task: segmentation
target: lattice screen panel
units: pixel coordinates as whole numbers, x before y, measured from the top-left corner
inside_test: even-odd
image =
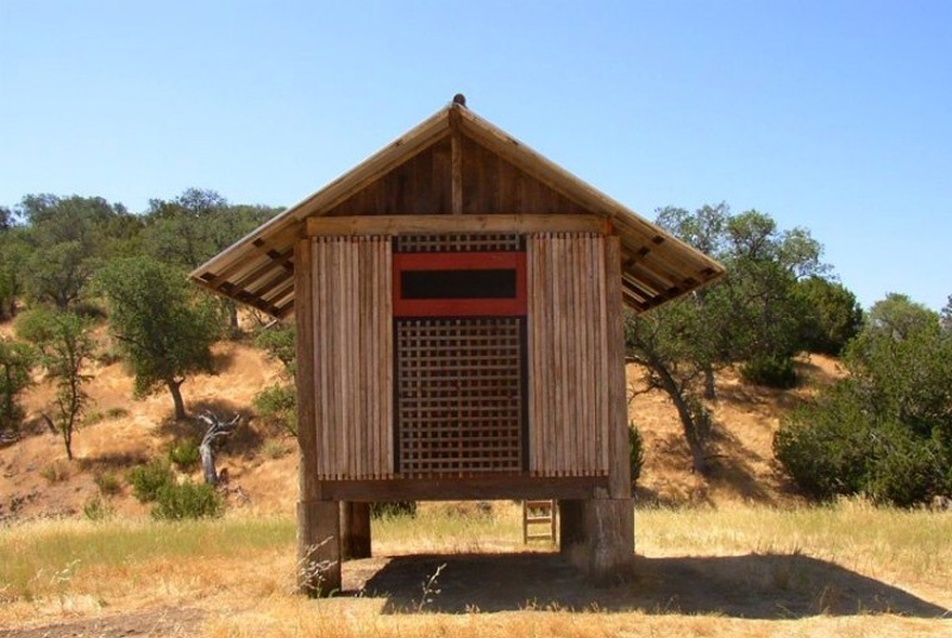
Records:
[[[495,252],[520,251],[524,249],[523,240],[519,235],[513,234],[461,234],[405,235],[396,237],[394,241],[394,253],[432,253],[461,252]]]
[[[524,469],[525,392],[524,319],[520,317],[490,317],[486,318],[453,318],[397,319],[395,329],[397,415],[396,424],[397,471],[404,477],[423,477],[437,475],[461,476],[499,472],[518,472]]]

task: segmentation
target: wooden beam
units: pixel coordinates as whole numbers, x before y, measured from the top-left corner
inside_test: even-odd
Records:
[[[295,242],[303,236],[304,226],[298,219],[286,218],[283,214],[274,218],[245,237],[223,251],[190,274],[193,279],[204,282],[214,288],[222,281],[234,279],[237,273],[239,278],[245,277],[245,270],[254,266],[261,257],[267,257],[267,262],[273,265],[285,263],[293,252]],[[280,224],[272,223],[279,220]]]
[[[298,537],[298,564],[307,568],[324,562],[337,560],[336,574],[330,573],[330,580],[340,582],[339,553],[339,519],[336,508],[333,512],[334,528],[327,528],[328,508],[326,501],[321,501],[321,489],[317,473],[317,448],[314,406],[314,332],[312,295],[312,281],[313,277],[311,239],[298,240],[295,249],[295,260],[298,266],[295,275],[301,307],[296,316],[298,373],[297,377],[299,468]],[[313,595],[324,594],[324,575],[310,569],[298,569],[298,583],[300,591]],[[329,542],[327,536],[333,537]]]
[[[625,368],[625,348],[622,281],[620,269],[620,241],[618,237],[607,237],[606,242],[605,264],[606,282],[606,308],[605,317],[607,337],[608,378],[602,381],[608,385],[608,411],[610,496],[615,499],[631,498],[629,447]]]
[[[460,119],[459,108],[451,108],[449,114],[451,150],[451,211],[453,215],[461,215],[463,211],[463,169],[462,136],[459,123]]]
[[[505,499],[587,499],[606,492],[608,477],[535,477],[509,476],[505,477],[482,477],[462,479],[447,478],[417,479],[398,479],[371,481],[352,480],[332,481],[323,481],[321,485],[322,497],[331,499],[361,502],[381,502],[411,500],[482,500]]]
[[[412,215],[313,217],[307,220],[307,235],[312,237],[338,235],[388,235],[437,233],[504,232],[518,233],[541,232],[588,232],[605,234],[610,230],[606,218],[596,215],[565,215],[551,214],[529,215],[451,215]]]

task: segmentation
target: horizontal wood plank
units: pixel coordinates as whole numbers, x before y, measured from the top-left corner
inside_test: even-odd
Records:
[[[468,478],[433,477],[417,479],[394,479],[378,481],[321,481],[321,497],[325,499],[361,502],[376,502],[410,500],[481,500],[504,499],[585,499],[599,497],[607,489],[608,479],[603,476],[553,477],[527,477],[523,475],[503,476],[494,475]]]
[[[529,215],[425,215],[329,216],[317,216],[306,219],[308,236],[342,235],[392,235],[426,233],[459,233],[492,232],[523,233],[532,232],[588,232],[609,234],[611,227],[606,217],[595,215],[565,215],[551,214]]]

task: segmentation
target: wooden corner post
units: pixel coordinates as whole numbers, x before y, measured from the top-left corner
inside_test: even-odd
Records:
[[[593,572],[599,579],[611,579],[630,570],[634,557],[634,507],[631,490],[631,478],[626,387],[624,319],[620,238],[616,235],[606,236],[605,251],[606,310],[605,327],[608,338],[608,380],[609,458],[609,493],[607,499],[596,499],[592,503],[594,509],[591,524],[595,525],[591,560]]]
[[[341,541],[339,503],[335,501],[322,499],[321,483],[318,479],[317,460],[318,451],[315,406],[314,326],[312,238],[298,239],[295,248],[295,305],[298,373],[297,377],[298,429],[299,455],[298,550],[297,579],[299,591],[312,596],[325,596],[341,589],[340,547]]]
[[[579,500],[560,501],[561,529],[561,551],[596,582],[613,582],[630,571],[634,556],[634,509],[631,494],[625,371],[620,242],[618,236],[607,236],[605,246],[605,315],[602,319],[607,335],[607,377],[605,381],[608,406],[608,487],[594,498]]]

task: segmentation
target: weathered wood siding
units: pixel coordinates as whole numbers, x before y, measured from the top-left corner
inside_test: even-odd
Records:
[[[412,158],[328,211],[326,215],[384,215],[405,214],[428,215],[444,213],[451,209],[451,149],[450,140],[446,138]]]
[[[609,472],[609,450],[612,409],[610,404],[611,372],[609,362],[609,325],[607,315],[605,236],[593,233],[531,234],[527,240],[528,281],[529,397],[529,471],[536,476],[582,476],[605,475]]]
[[[429,215],[457,212],[468,214],[533,214],[542,211],[551,214],[584,214],[590,211],[469,138],[461,135],[455,151],[448,136],[326,211],[323,216]]]
[[[313,395],[317,450],[317,474],[321,480],[350,479],[377,479],[391,477],[393,473],[392,425],[393,421],[392,271],[391,242],[389,237],[322,237],[312,240],[313,315]]]
[[[527,385],[528,419],[527,438],[529,475],[537,477],[602,477],[619,474],[619,490],[626,481],[619,473],[627,454],[624,417],[623,345],[619,341],[620,290],[610,271],[618,268],[618,239],[595,232],[527,233]],[[392,237],[359,235],[355,236],[320,236],[308,240],[311,281],[306,299],[312,300],[313,315],[306,341],[312,344],[313,384],[303,383],[313,410],[314,447],[317,451],[316,474],[319,481],[396,479],[394,428],[394,351]]]
[[[591,212],[525,172],[468,137],[463,136],[461,144],[462,154],[462,169],[463,213],[468,214],[509,214],[516,213],[583,214]]]

